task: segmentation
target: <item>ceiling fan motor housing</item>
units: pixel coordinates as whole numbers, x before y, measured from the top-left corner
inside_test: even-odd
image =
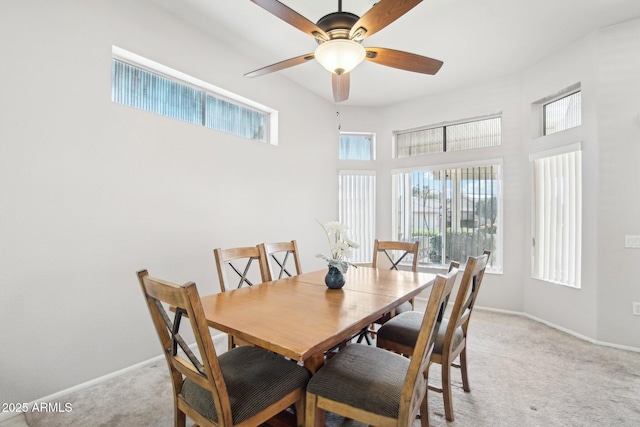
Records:
[[[350,30],[358,21],[360,17],[354,14],[347,12],[334,12],[320,18],[316,24],[320,28],[332,39],[348,39]]]

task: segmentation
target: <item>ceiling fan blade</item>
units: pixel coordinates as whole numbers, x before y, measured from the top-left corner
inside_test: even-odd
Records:
[[[315,38],[318,38],[325,41],[329,39],[328,35],[314,23],[287,6],[276,0],[250,0],[254,3],[279,18],[300,30]]]
[[[285,60],[262,68],[253,71],[245,74],[244,76],[249,77],[256,77],[284,69],[304,63],[314,59],[314,53],[308,53],[310,54],[303,55]]]
[[[433,75],[437,73],[443,64],[442,61],[407,52],[384,48],[371,47],[367,47],[365,59],[372,62],[387,66],[409,71],[420,73]]]
[[[335,103],[345,101],[349,98],[350,80],[350,73],[345,73],[338,75],[332,73],[332,84],[334,99]]]
[[[361,40],[374,34],[399,18],[420,3],[423,0],[382,0],[376,4],[357,21],[350,30],[349,38],[355,40]]]

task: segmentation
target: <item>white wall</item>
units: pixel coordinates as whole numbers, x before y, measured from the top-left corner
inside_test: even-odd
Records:
[[[525,117],[522,136],[527,154],[581,141],[583,165],[583,179],[582,288],[578,289],[553,284],[530,278],[530,271],[525,276],[525,312],[588,337],[596,339],[597,275],[598,264],[596,246],[598,194],[596,190],[599,172],[597,126],[597,95],[598,85],[596,69],[592,64],[599,62],[596,55],[597,35],[594,34],[561,50],[525,72],[523,78],[523,95],[522,110]],[[531,104],[577,83],[581,84],[583,112],[581,127],[539,138],[533,129],[540,125],[539,116],[531,113]],[[527,238],[531,238],[530,228],[531,220],[530,211],[531,201],[527,199]],[[526,157],[523,161],[523,168],[531,169]],[[529,253],[522,253],[525,260],[529,261]],[[529,189],[531,184],[529,179],[525,188]]]
[[[640,233],[637,218],[640,206],[636,196],[640,177],[636,163],[640,155],[640,53],[638,49],[640,37],[640,20],[636,20],[605,28],[560,51],[526,72],[523,81],[523,109],[536,100],[576,83],[581,83],[583,104],[583,125],[579,128],[542,138],[529,138],[527,150],[532,151],[580,141],[583,147],[583,247],[582,288],[578,290],[529,279],[525,282],[525,312],[597,341],[636,348],[640,348],[640,318],[631,315],[631,302],[640,300],[640,288],[637,283],[640,262],[640,250],[624,248],[624,235]],[[527,139],[523,128],[523,139]]]
[[[631,315],[631,301],[640,302],[640,249],[624,249],[624,235],[640,235],[640,201],[638,197],[640,184],[640,106],[640,18],[627,23],[602,29],[599,33],[597,50],[598,58],[597,124],[599,177],[596,187],[598,192],[596,249],[598,261],[597,282],[597,338],[603,341],[640,347],[640,317]]]
[[[236,55],[225,41],[215,40],[144,2],[106,1],[5,1],[0,16],[0,73],[3,83],[0,93],[0,183],[2,199],[0,206],[0,256],[2,266],[0,341],[6,346],[0,357],[0,402],[29,402],[161,354],[134,272],[147,267],[151,274],[180,283],[194,280],[203,294],[219,291],[212,249],[264,242],[297,239],[305,271],[323,266],[313,255],[326,249],[324,236],[315,219],[332,220],[336,212],[336,186],[337,130],[333,106],[275,74],[250,80],[241,76],[258,65]],[[113,44],[279,110],[279,146],[265,145],[116,104],[110,101],[111,55]]]

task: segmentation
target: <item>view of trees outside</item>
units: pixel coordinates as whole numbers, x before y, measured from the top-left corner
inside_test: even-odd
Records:
[[[429,171],[400,174],[396,176],[398,200],[397,212],[398,240],[420,242],[420,264],[447,265],[452,259],[464,263],[468,256],[477,256],[485,250],[496,251],[498,239],[498,221],[500,206],[499,166],[484,166],[438,171]],[[492,261],[500,258],[492,256]]]

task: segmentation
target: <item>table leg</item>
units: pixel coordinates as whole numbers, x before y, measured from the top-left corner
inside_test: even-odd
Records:
[[[315,374],[315,372],[323,366],[324,362],[324,353],[320,352],[311,356],[304,361],[304,367],[308,369],[311,374]]]

